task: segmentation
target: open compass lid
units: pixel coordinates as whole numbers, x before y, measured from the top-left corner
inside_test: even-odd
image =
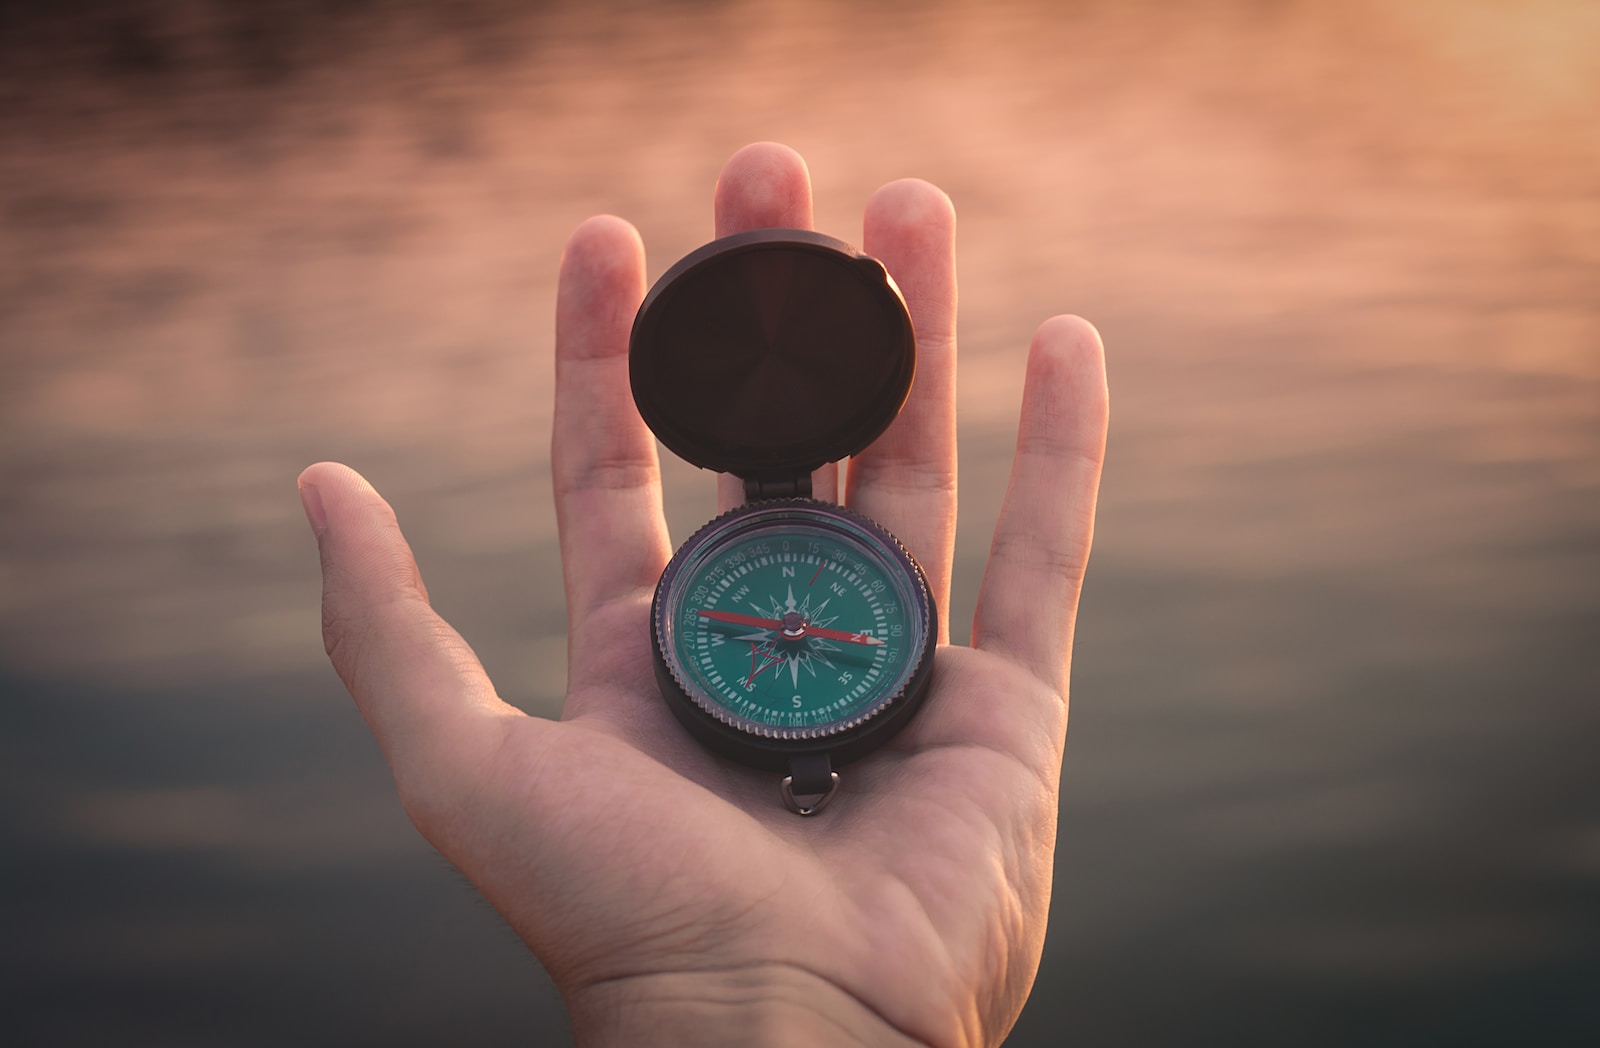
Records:
[[[904,299],[881,263],[837,239],[802,229],[761,229],[720,238],[685,256],[658,280],[642,304],[632,327],[629,358],[632,393],[641,416],[664,445],[689,463],[757,481],[781,483],[864,449],[893,422],[908,394],[915,371],[915,339]]]

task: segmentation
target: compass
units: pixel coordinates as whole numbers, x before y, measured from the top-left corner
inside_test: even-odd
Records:
[[[781,773],[780,795],[789,809],[805,816],[819,812],[838,788],[838,767],[872,751],[906,724],[927,691],[937,630],[935,604],[920,565],[886,529],[854,510],[811,498],[811,471],[864,449],[894,420],[905,400],[915,371],[915,340],[904,300],[881,263],[836,239],[801,229],[764,229],[718,239],[683,258],[654,285],[635,319],[630,342],[630,380],[641,415],[666,447],[697,466],[735,474],[744,481],[746,503],[704,525],[677,550],[658,583],[651,613],[656,672],[663,698],[691,734],[718,754],[746,765]]]

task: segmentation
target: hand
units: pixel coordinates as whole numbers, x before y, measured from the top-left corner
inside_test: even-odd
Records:
[[[563,996],[579,1043],[996,1045],[1015,1022],[1038,969],[1049,899],[1074,615],[1088,553],[1108,415],[1099,336],[1082,320],[1058,316],[1038,328],[1029,354],[1017,454],[976,611],[972,648],[949,647],[943,620],[931,692],[919,714],[884,748],[844,769],[842,788],[825,816],[802,820],[779,804],[774,776],[725,763],[691,740],[656,693],[647,616],[653,588],[670,555],[653,441],[630,401],[626,354],[630,323],[645,291],[643,247],[631,225],[601,216],[578,227],[563,256],[558,295],[553,469],[569,619],[569,688],[561,722],[528,717],[500,700],[467,643],[436,615],[390,507],[349,468],[323,462],[304,471],[299,486],[322,553],[325,647],[390,762],[405,809],[424,836],[477,886],[546,966]],[[956,517],[954,215],[947,197],[927,183],[906,179],[881,188],[866,206],[863,249],[884,261],[906,296],[918,336],[919,372],[906,408],[882,437],[848,464],[845,501],[891,529],[922,562],[941,610],[947,608]],[[810,185],[800,157],[765,143],[739,151],[726,166],[715,190],[716,234],[766,226],[811,227]],[[828,467],[814,478],[818,498],[835,498],[838,472]],[[741,501],[739,483],[722,478],[723,508]]]

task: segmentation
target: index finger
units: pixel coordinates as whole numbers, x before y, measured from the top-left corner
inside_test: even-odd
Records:
[[[628,336],[633,315],[644,292],[644,251],[637,232],[620,218],[601,216],[587,220],[573,233],[563,254],[558,289],[556,348],[556,394],[551,456],[556,508],[572,636],[580,637],[582,624],[598,609],[618,599],[647,600],[669,554],[654,441],[632,402],[627,370]],[[570,673],[575,687],[592,663],[575,651]]]

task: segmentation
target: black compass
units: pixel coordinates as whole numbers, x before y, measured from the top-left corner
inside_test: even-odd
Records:
[[[921,566],[888,531],[857,512],[811,498],[811,471],[862,450],[889,426],[906,400],[915,371],[915,340],[904,300],[881,263],[838,240],[805,230],[764,229],[717,239],[680,260],[652,288],[635,319],[630,344],[630,383],[641,415],[665,446],[696,466],[734,474],[744,481],[747,503],[706,524],[677,551],[661,577],[651,610],[654,653],[662,695],[687,730],[719,755],[782,774],[781,795],[792,811],[813,815],[832,796],[839,779],[836,768],[876,748],[906,724],[927,691],[937,632],[937,612]]]

